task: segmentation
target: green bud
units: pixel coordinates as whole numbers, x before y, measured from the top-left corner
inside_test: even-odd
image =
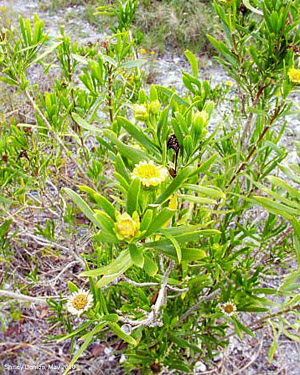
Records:
[[[154,114],[158,114],[160,110],[161,105],[159,101],[160,100],[153,100],[155,101],[151,101],[149,107],[149,112]]]
[[[146,105],[140,104],[134,104],[133,107],[134,116],[137,120],[142,121],[146,121],[149,116],[148,110]]]

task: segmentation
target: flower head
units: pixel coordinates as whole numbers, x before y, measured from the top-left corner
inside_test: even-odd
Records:
[[[145,54],[147,53],[146,49],[140,49],[140,54],[146,55]]]
[[[72,293],[72,294],[68,299],[66,307],[69,312],[74,315],[80,316],[83,312],[88,311],[93,305],[93,298],[92,294],[88,291],[83,291],[85,290],[81,289],[76,292]]]
[[[118,216],[117,218],[117,222],[115,223],[114,228],[118,238],[122,240],[124,239],[126,240],[130,240],[137,236],[139,232],[140,223],[138,214],[136,213],[137,212],[133,213],[132,217],[127,213],[122,213],[124,214]]]
[[[226,85],[229,87],[234,85],[234,83],[232,81],[228,80],[227,82],[226,80]]]
[[[144,121],[149,117],[148,109],[147,106],[146,106],[142,104],[134,104],[133,107],[134,116],[137,120]]]
[[[167,177],[168,176],[168,172],[166,168],[160,166],[160,167],[154,165],[153,161],[143,161],[138,164],[135,167],[132,173],[132,177],[140,179],[142,184],[144,187],[157,186],[163,182]]]
[[[288,71],[288,75],[291,82],[295,84],[300,84],[300,69],[292,68],[291,67]]]
[[[230,317],[236,314],[237,308],[233,301],[232,300],[228,300],[228,301],[219,305],[220,308],[224,314]]]

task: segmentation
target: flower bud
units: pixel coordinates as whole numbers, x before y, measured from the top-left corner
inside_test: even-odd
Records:
[[[133,107],[134,116],[137,120],[142,121],[146,121],[149,116],[148,110],[146,105],[140,104],[134,104]]]
[[[208,113],[204,110],[200,111],[202,112],[198,111],[193,115],[192,120],[192,133],[194,141],[197,142],[199,141],[202,134],[203,130],[206,126],[208,122],[209,118],[209,117]]]
[[[153,100],[155,101],[151,101],[149,107],[149,112],[154,113],[152,114],[156,114],[159,113],[161,105],[159,101],[160,100]]]

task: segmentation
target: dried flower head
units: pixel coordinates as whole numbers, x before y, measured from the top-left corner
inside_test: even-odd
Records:
[[[83,291],[85,290],[81,289],[76,292],[72,293],[72,294],[68,299],[66,307],[67,309],[71,314],[79,316],[86,311],[88,311],[93,305],[93,298],[92,294],[88,291]]]
[[[168,172],[166,168],[159,166],[159,167],[154,165],[153,161],[143,161],[138,164],[135,167],[132,173],[132,178],[136,178],[140,179],[143,186],[146,187],[157,186],[161,184],[167,177],[168,176]]]

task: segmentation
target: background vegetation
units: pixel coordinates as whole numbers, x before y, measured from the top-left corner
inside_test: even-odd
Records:
[[[137,42],[145,48],[162,53],[166,50],[173,51],[182,52],[187,48],[199,54],[212,52],[212,47],[206,38],[206,33],[215,33],[218,27],[218,21],[214,14],[211,1],[203,0],[140,0],[133,26],[137,36]],[[41,0],[40,8],[52,11],[70,6],[79,5],[83,5],[83,17],[89,21],[92,25],[97,25],[99,30],[104,27],[109,25],[110,21],[106,18],[99,19],[95,17],[93,13],[95,6],[106,5],[115,1],[95,0],[86,1],[80,0],[65,0],[61,1],[53,0]]]

